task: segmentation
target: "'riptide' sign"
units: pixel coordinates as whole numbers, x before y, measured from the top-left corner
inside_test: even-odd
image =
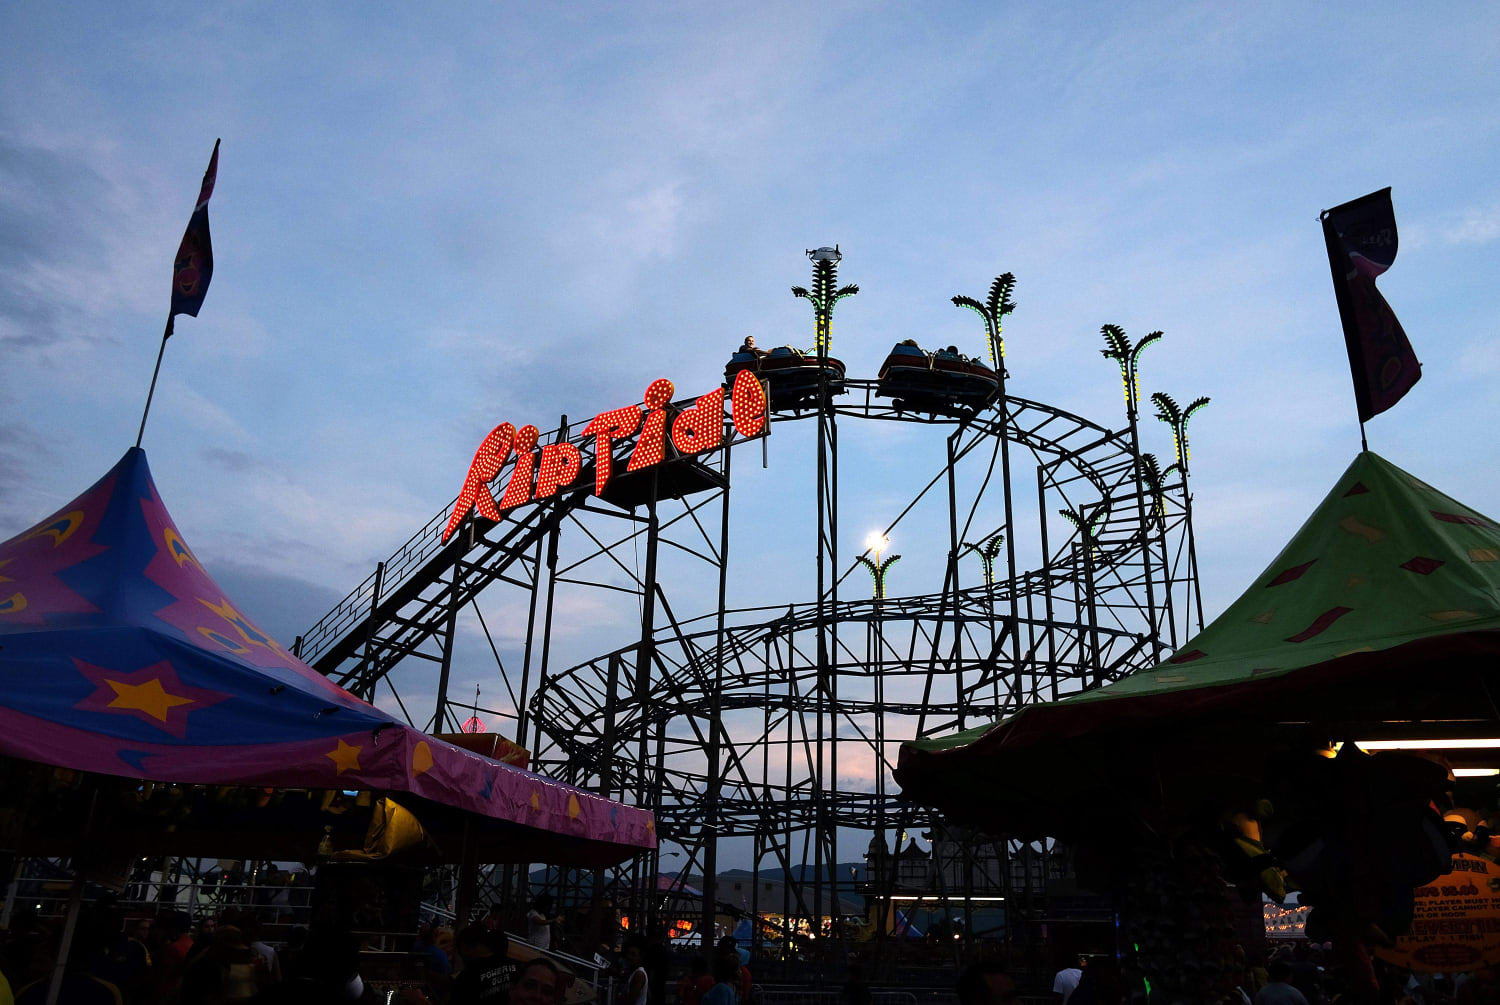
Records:
[[[441,540],[445,542],[471,513],[498,522],[503,511],[536,500],[549,498],[572,487],[582,469],[585,450],[595,459],[594,495],[602,494],[613,473],[613,442],[639,433],[625,469],[634,472],[660,463],[666,458],[668,434],[679,456],[694,455],[729,445],[725,438],[751,439],[767,432],[767,397],[761,382],[747,370],[736,375],[727,402],[724,388],[715,389],[672,416],[669,429],[667,409],[675,389],[670,379],[654,380],[644,395],[643,406],[627,406],[597,414],[574,439],[543,445],[537,454],[538,428],[529,424],[518,429],[508,422],[498,425],[483,439],[474,457]],[[514,453],[515,465],[505,490],[497,503],[488,486]]]

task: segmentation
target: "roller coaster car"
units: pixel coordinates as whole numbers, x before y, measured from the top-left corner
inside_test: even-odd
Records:
[[[880,369],[876,395],[896,399],[898,404],[920,411],[950,411],[956,408],[972,410],[983,406],[997,390],[999,382],[996,372],[984,364],[944,350],[928,353],[914,345],[895,345]]]
[[[845,394],[845,366],[842,361],[826,355],[820,363],[816,353],[806,353],[788,346],[781,346],[762,354],[744,350],[736,351],[725,368],[726,386],[731,385],[739,372],[748,370],[767,382],[769,388],[770,408],[775,409],[793,408],[817,402],[821,373],[825,375],[828,395]]]

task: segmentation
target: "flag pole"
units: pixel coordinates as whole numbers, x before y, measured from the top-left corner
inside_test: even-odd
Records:
[[[141,421],[135,446],[139,448],[141,444],[147,419],[164,354],[165,347],[174,330],[174,315],[169,313],[161,343]]]

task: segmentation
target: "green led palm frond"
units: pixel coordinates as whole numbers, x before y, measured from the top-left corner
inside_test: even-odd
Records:
[[[986,320],[987,324],[987,332],[989,328],[988,322],[989,318],[985,305],[972,297],[959,295],[955,295],[950,299],[955,306],[963,307],[972,310]]]
[[[982,318],[985,323],[991,366],[999,373],[1003,364],[1004,356],[1003,327],[1004,317],[1016,310],[1016,304],[1009,298],[1016,282],[1014,275],[1008,272],[993,280],[987,299],[983,302],[972,297],[959,295],[949,298],[955,306],[972,310]]]
[[[885,589],[887,573],[894,564],[902,557],[898,554],[887,558],[878,565],[872,560],[864,555],[856,556],[856,560],[872,577],[875,599],[883,599],[885,595]]]
[[[1154,392],[1151,396],[1151,400],[1157,407],[1156,417],[1174,427],[1180,425],[1183,419],[1182,411],[1171,396],[1163,392]]]
[[[1128,417],[1134,423],[1140,398],[1139,377],[1139,362],[1145,350],[1165,337],[1162,331],[1153,331],[1133,346],[1122,327],[1105,323],[1100,330],[1107,347],[1101,350],[1101,355],[1115,361],[1120,369]]]
[[[1140,471],[1150,502],[1151,519],[1158,522],[1164,518],[1165,475],[1160,468],[1158,460],[1153,453],[1143,453],[1139,460]]]
[[[1007,272],[1002,274],[993,281],[986,303],[987,308],[992,315],[1002,321],[1004,317],[1015,310],[1017,305],[1009,298],[1014,289],[1016,281],[1012,273]]]
[[[1151,399],[1157,408],[1157,418],[1171,426],[1174,437],[1175,468],[1180,469],[1185,476],[1187,472],[1190,451],[1187,433],[1187,424],[1190,418],[1210,402],[1209,397],[1200,397],[1193,400],[1186,409],[1181,409],[1172,397],[1162,392],[1154,392]]]
[[[1162,340],[1165,333],[1159,330],[1150,333],[1136,345],[1131,354],[1131,361],[1133,370],[1137,365],[1144,350]]]
[[[1097,537],[1097,532],[1099,527],[1108,516],[1110,512],[1110,507],[1106,504],[1096,509],[1093,515],[1089,520],[1089,532],[1091,537]]]
[[[977,549],[982,561],[987,583],[994,583],[994,564],[1004,543],[1004,532],[997,531],[988,538],[981,542]]]
[[[1162,476],[1164,483],[1171,478],[1174,473],[1182,473],[1183,469],[1180,464],[1174,463],[1168,467],[1163,471]]]
[[[794,296],[809,300],[813,306],[815,318],[815,354],[825,354],[831,352],[831,315],[836,302],[859,293],[859,287],[853,284],[837,287],[837,262],[827,259],[816,259],[813,263],[813,281],[811,290],[800,286],[790,288]]]
[[[1127,366],[1130,353],[1130,346],[1128,338],[1119,326],[1111,324],[1106,324],[1101,326],[1100,330],[1107,346],[1100,353],[1107,358],[1115,360],[1123,368]]]
[[[1092,515],[1086,518],[1072,508],[1061,509],[1057,512],[1072,524],[1092,556],[1097,557],[1099,552],[1096,542],[1098,527],[1109,514],[1109,507],[1101,504]]]

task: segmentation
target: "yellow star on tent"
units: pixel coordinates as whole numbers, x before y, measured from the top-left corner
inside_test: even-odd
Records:
[[[109,702],[108,707],[123,710],[138,710],[163,723],[167,722],[170,710],[177,706],[193,704],[193,699],[172,694],[166,691],[159,678],[153,678],[142,684],[132,684],[110,679],[105,681],[115,693],[114,699]]]
[[[419,775],[431,769],[434,763],[430,746],[425,741],[421,741],[416,744],[413,753],[413,773]]]
[[[337,769],[335,774],[341,774],[347,771],[356,770],[360,767],[358,757],[361,747],[348,744],[342,739],[338,739],[336,748],[324,755],[336,763]]]
[[[569,798],[568,809],[569,819],[576,819],[581,811],[581,807],[576,796],[570,794]]]
[[[539,812],[540,804],[539,795],[538,791],[534,790],[531,795],[529,802],[531,809],[535,812]]]

